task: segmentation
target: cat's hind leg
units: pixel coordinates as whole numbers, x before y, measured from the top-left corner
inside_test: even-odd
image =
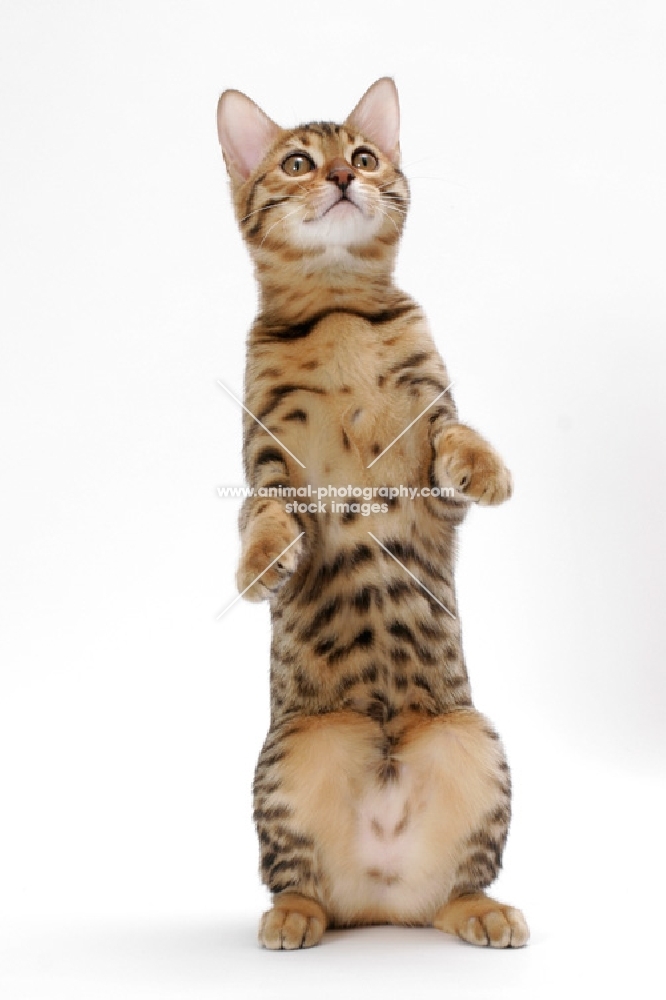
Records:
[[[260,843],[262,880],[273,894],[273,907],[263,915],[259,930],[259,941],[264,947],[275,950],[288,950],[311,946],[319,943],[330,920],[327,910],[327,876],[321,865],[322,856],[342,854],[347,864],[346,844],[349,837],[352,813],[350,784],[357,782],[376,751],[376,723],[355,713],[343,712],[311,717],[296,717],[275,725],[268,734],[258,762],[254,780],[255,818]]]

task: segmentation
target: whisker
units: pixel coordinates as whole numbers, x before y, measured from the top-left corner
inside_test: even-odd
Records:
[[[260,244],[260,248],[262,247],[267,237],[274,228],[301,209],[306,208],[301,203],[294,209],[284,215],[269,227],[266,232]]]
[[[385,207],[390,208],[404,216],[408,214],[408,210],[404,208],[391,199],[386,199],[381,202]]]
[[[396,223],[388,213],[388,212],[383,210],[382,205],[378,206],[381,213],[383,215],[393,224],[399,236],[400,232]]]
[[[416,175],[409,180],[428,180],[443,184],[454,186],[465,190],[469,189],[469,185],[464,183],[455,181],[450,179],[439,176]]]
[[[447,184],[465,189],[467,189],[469,185],[440,176],[418,175],[410,175],[408,179],[410,184],[415,180],[420,180],[422,179],[435,181],[443,184]],[[397,181],[393,180],[390,180],[378,186],[380,190],[382,190],[389,187]]]
[[[396,180],[393,179],[378,185],[378,189],[382,192],[396,184]]]
[[[253,216],[272,208],[277,207],[274,201],[250,212],[243,218],[239,220],[239,224],[242,224]],[[279,203],[281,203],[298,198],[298,195],[289,195],[282,198]]]
[[[411,168],[413,165],[429,161],[437,160],[438,156],[435,154],[431,154],[400,164],[400,169],[402,170]]]
[[[408,215],[407,209],[402,207],[401,205],[396,205],[395,201],[383,201],[382,204],[386,208],[392,208],[396,212],[400,212],[400,215]]]

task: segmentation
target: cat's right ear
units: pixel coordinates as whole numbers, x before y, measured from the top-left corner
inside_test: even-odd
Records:
[[[218,135],[226,165],[232,181],[242,184],[258,166],[281,131],[278,125],[271,120],[257,105],[241,92],[234,90],[227,90],[220,97],[217,109],[217,121]]]
[[[375,82],[365,93],[348,118],[346,124],[371,140],[388,156],[395,166],[399,166],[400,158],[399,133],[400,129],[400,114],[397,88],[392,78],[384,77]]]

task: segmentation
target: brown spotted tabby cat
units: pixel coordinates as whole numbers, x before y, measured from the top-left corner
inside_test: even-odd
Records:
[[[420,307],[393,285],[392,270],[408,204],[408,185],[399,166],[399,107],[394,82],[384,77],[368,90],[344,124],[314,123],[283,131],[243,94],[230,89],[219,98],[218,129],[238,222],[255,265],[261,307],[249,337],[245,406],[244,437],[245,473],[256,494],[245,502],[241,515],[242,552],[236,582],[250,600],[268,599],[272,615],[271,724],[256,770],[254,793],[263,880],[273,894],[273,905],[260,922],[260,942],[270,949],[293,949],[317,944],[326,928],[378,923],[433,926],[479,945],[522,947],[530,934],[520,911],[489,898],[483,891],[498,874],[510,818],[510,776],[501,743],[491,724],[473,708],[461,643],[453,576],[456,528],[470,503],[499,504],[511,495],[511,477],[498,455],[478,433],[458,421],[445,370]],[[369,512],[332,512],[330,501],[293,514],[285,498],[258,488],[308,486],[348,487],[449,487],[450,496],[395,498]]]

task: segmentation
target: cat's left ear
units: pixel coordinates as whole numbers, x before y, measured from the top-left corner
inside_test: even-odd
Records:
[[[379,147],[390,159],[395,166],[399,165],[400,156],[399,139],[400,114],[397,88],[393,80],[387,76],[378,80],[368,89],[349,116],[345,124],[364,135]]]

